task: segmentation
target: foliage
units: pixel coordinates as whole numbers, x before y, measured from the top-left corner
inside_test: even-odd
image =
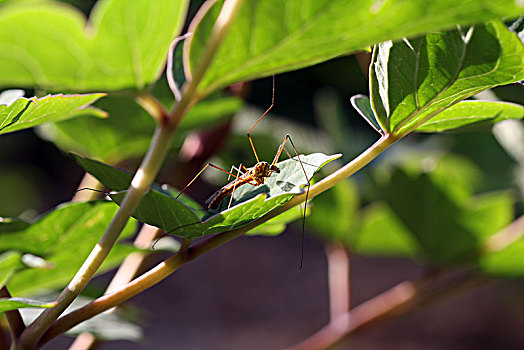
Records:
[[[172,98],[173,83],[165,84],[161,78],[172,42],[184,27],[189,1],[98,0],[88,19],[75,8],[55,1],[38,1],[28,7],[26,2],[8,1],[0,5],[0,87],[25,88],[39,96],[24,98],[21,90],[8,90],[0,95],[0,135],[38,126],[39,134],[66,152],[78,152],[77,162],[112,192],[107,196],[119,206],[107,201],[69,202],[56,207],[34,221],[17,218],[0,218],[0,287],[17,297],[0,299],[0,312],[29,307],[49,308],[21,334],[22,347],[32,348],[50,326],[63,325],[57,318],[80,293],[94,274],[118,266],[129,253],[146,253],[123,240],[136,233],[136,219],[181,239],[176,251],[164,262],[101,301],[118,300],[117,304],[103,304],[108,310],[174,272],[180,265],[244,233],[270,235],[280,234],[288,223],[303,216],[297,205],[335,186],[317,199],[309,220],[326,239],[344,244],[358,254],[411,257],[433,268],[446,269],[466,265],[486,274],[513,276],[524,275],[523,250],[522,233],[498,246],[492,242],[514,220],[517,197],[507,190],[481,191],[482,172],[461,156],[434,152],[411,154],[376,167],[369,189],[381,195],[359,195],[361,183],[345,180],[381,154],[388,147],[413,132],[440,133],[524,117],[524,107],[512,102],[466,100],[477,93],[524,79],[524,48],[521,41],[499,18],[522,15],[522,5],[512,0],[494,2],[486,0],[444,1],[386,1],[246,0],[241,8],[238,1],[207,1],[190,21],[189,34],[174,55],[175,76],[182,87],[182,98]],[[312,176],[327,163],[341,156],[314,153],[277,162],[281,173],[270,176],[262,186],[245,185],[235,189],[231,202],[227,197],[215,211],[205,211],[193,200],[167,185],[152,184],[169,151],[181,149],[204,129],[223,128],[242,105],[240,98],[227,96],[218,90],[244,82],[320,63],[374,46],[369,73],[369,96],[357,95],[350,100],[357,111],[382,138],[354,160],[313,185]],[[64,287],[71,279],[75,288],[65,288],[55,304],[18,298]],[[145,157],[137,173],[127,173],[108,164],[125,166],[132,159]],[[71,319],[81,314],[94,303],[88,303],[72,313]],[[130,338],[138,339],[136,329],[130,326]],[[229,90],[242,95],[241,84]],[[192,245],[191,239],[203,237],[200,243]],[[217,150],[200,153],[209,157]],[[96,325],[87,330],[97,333]]]

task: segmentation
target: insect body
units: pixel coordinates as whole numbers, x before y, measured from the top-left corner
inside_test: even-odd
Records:
[[[250,184],[254,186],[258,186],[264,184],[266,178],[271,176],[273,172],[280,173],[280,169],[275,165],[263,161],[258,163],[253,167],[249,169],[244,169],[247,171],[239,176],[233,181],[227,184],[217,191],[205,201],[209,209],[217,209],[218,205],[225,197],[233,192],[237,188],[245,184]],[[241,165],[238,170],[239,170],[244,167]]]
[[[289,141],[298,160],[302,169],[307,185],[307,190],[305,200],[306,204],[308,198],[310,182],[308,178],[303,164],[292,140],[290,135],[286,135],[283,141],[279,147],[273,160],[271,163],[260,161],[257,153],[250,133],[265,115],[271,110],[274,105],[275,82],[273,76],[273,89],[272,102],[270,106],[258,119],[247,133],[247,136],[256,160],[256,164],[251,168],[247,168],[241,164],[238,168],[234,167],[229,171],[223,169],[211,163],[207,163],[181,191],[176,198],[182,194],[202,173],[206,169],[210,166],[226,173],[236,179],[230,182],[221,188],[206,200],[209,209],[217,209],[221,201],[230,194],[232,194],[228,208],[231,206],[234,192],[237,188],[246,184],[257,186],[264,184],[266,178],[270,177],[274,173],[280,173],[280,169],[277,166],[282,151],[285,151],[290,158],[292,157],[285,148],[286,142]],[[304,252],[303,248],[304,244],[305,220],[306,211],[304,206],[304,214],[302,224],[302,247],[300,268],[302,265]],[[233,174],[233,169],[237,170],[237,175]]]

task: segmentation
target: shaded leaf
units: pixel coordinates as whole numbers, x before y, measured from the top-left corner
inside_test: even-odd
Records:
[[[420,250],[419,245],[404,225],[385,203],[381,202],[374,202],[359,212],[360,223],[356,238],[350,247],[355,252],[361,254],[377,256],[390,256],[413,257],[420,255]]]
[[[137,342],[143,339],[143,332],[140,326],[126,320],[126,314],[124,309],[120,308],[114,311],[101,313],[85,321],[74,327],[64,334],[75,337],[84,332],[88,332],[95,336],[97,340],[127,340]],[[64,312],[67,314],[89,303],[94,300],[83,296],[78,296]],[[42,311],[29,309],[20,310],[24,323],[28,324],[34,321]],[[57,297],[55,295],[51,295],[52,299]],[[45,297],[49,298],[51,296],[47,295]]]
[[[524,118],[524,107],[520,105],[504,102],[478,101],[462,101],[446,109],[438,114],[430,120],[416,129],[417,132],[440,132],[457,128],[471,124],[486,121],[493,123],[508,119],[520,119]]]
[[[314,226],[315,230],[326,239],[349,244],[355,239],[355,231],[358,226],[358,216],[356,215],[360,205],[360,200],[356,184],[352,180],[347,180],[341,182],[329,191],[323,193],[315,198],[313,212],[310,218],[311,225]]]
[[[35,254],[46,260],[53,268],[47,270],[37,269],[27,269],[16,272],[7,284],[13,295],[27,294],[62,286],[70,281],[106,229],[118,208],[112,202],[96,201],[97,202],[68,203],[60,206],[40,219],[32,225],[20,231],[14,231],[0,235],[0,250],[12,249],[20,252]],[[99,272],[106,271],[119,263],[131,252],[136,251],[133,246],[119,243],[112,250]],[[136,223],[132,219],[121,233],[121,239],[131,236],[135,231]]]
[[[458,2],[451,0],[428,2],[424,0],[414,0],[407,2],[399,0],[380,2],[369,0],[365,1],[331,0],[266,0],[262,1],[246,0],[204,78],[200,87],[204,95],[212,91],[239,81],[244,81],[304,67],[331,59],[385,40],[411,36],[419,33],[448,28],[457,23],[468,24],[506,16],[517,16],[522,13],[522,8],[513,1],[465,1]],[[184,60],[186,76],[190,76],[199,61],[204,48],[208,41],[211,29],[218,15],[222,2],[218,1],[196,26],[200,16],[196,16],[189,30],[194,34],[184,43]]]
[[[92,115],[100,117],[104,117],[105,113],[95,108],[88,106],[106,94],[98,93],[100,94],[70,95],[49,95],[45,97],[28,99],[24,98],[20,98],[9,106],[4,105],[0,105],[0,134],[16,131],[36,126],[43,123],[55,122],[83,115]]]
[[[460,171],[456,169],[457,159],[450,158],[454,160],[447,166],[442,166],[437,162],[433,168],[426,168],[424,172],[416,172],[412,167],[410,171],[394,169],[390,177],[381,179],[380,192],[395,214],[402,222],[408,232],[417,241],[421,258],[434,264],[441,265],[478,261],[481,247],[486,239],[507,225],[513,217],[513,198],[506,192],[487,193],[480,196],[471,197],[472,188],[467,191],[458,191],[458,186],[454,178]],[[446,164],[445,158],[441,158],[440,163]]]
[[[484,90],[500,85],[511,83],[524,78],[524,48],[518,38],[499,21],[494,21],[483,25],[479,25],[438,33],[432,32],[420,37],[393,43],[389,41],[378,45],[374,52],[370,77],[371,102],[378,120],[384,130],[396,133],[409,132],[426,122],[443,110],[464,99]]]
[[[157,124],[130,96],[111,95],[100,101],[97,105],[108,112],[109,118],[104,119],[86,118],[78,118],[54,124],[49,124],[40,129],[42,135],[53,142],[64,151],[78,153],[82,155],[99,159],[111,164],[115,164],[132,157],[142,157],[148,148]],[[173,141],[173,146],[180,145],[188,131],[198,128],[210,127],[234,114],[240,108],[242,103],[238,98],[228,97],[219,97],[204,100],[198,103],[182,120]]]
[[[35,300],[26,299],[22,298],[15,297],[13,298],[0,298],[0,313],[12,310],[23,308],[50,308],[56,306],[57,302],[42,302]]]
[[[179,32],[184,22],[188,1],[182,0],[138,0],[130,2],[123,0],[103,0],[97,2],[89,19],[89,28],[86,28],[86,20],[83,14],[77,9],[59,2],[43,1],[33,3],[29,6],[23,2],[9,2],[0,8],[0,44],[3,48],[0,60],[0,86],[37,86],[56,89],[83,90],[110,90],[128,88],[141,88],[157,79],[163,70],[170,42]]]
[[[257,235],[274,236],[281,234],[285,230],[287,225],[292,222],[299,219],[302,220],[304,217],[304,210],[303,206],[297,206],[285,212],[254,228],[246,233],[246,235],[251,236]],[[306,213],[306,218],[311,212],[309,204]]]

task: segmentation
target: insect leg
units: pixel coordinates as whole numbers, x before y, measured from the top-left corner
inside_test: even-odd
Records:
[[[304,251],[305,229],[305,222],[307,203],[309,193],[310,185],[310,181],[307,176],[305,169],[299,155],[293,142],[289,134],[284,138],[284,140],[278,149],[274,159],[271,165],[276,165],[278,161],[281,154],[282,150],[285,150],[285,143],[289,140],[296,155],[304,174],[305,178],[307,182],[307,188],[304,206],[303,218],[301,246],[301,254],[300,269],[303,265]],[[286,153],[290,154],[286,150]]]
[[[230,198],[228,206],[228,210],[231,206],[233,198],[236,188],[237,181],[236,183],[235,181],[233,188]],[[240,177],[241,170],[240,170],[243,166],[243,164],[240,164],[238,168],[236,168],[238,171],[237,176]]]
[[[275,89],[275,79],[273,75],[272,99],[271,105],[267,109],[258,119],[247,133],[247,136],[251,145],[253,151],[257,162],[258,164],[260,161],[258,155],[256,152],[253,141],[250,134],[251,132],[262,118],[272,109],[274,105]]]
[[[203,172],[206,169],[210,166],[214,168],[224,172],[237,179],[238,179],[238,176],[235,175],[231,172],[229,172],[211,163],[207,163],[195,176],[180,192],[175,198],[177,198],[194,182]]]

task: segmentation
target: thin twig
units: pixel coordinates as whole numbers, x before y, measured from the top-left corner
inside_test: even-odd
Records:
[[[346,312],[350,309],[350,300],[351,296],[350,283],[350,258],[348,249],[343,245],[339,243],[328,243],[325,248],[328,266],[328,283],[329,291],[330,313],[330,319],[334,319],[340,315]]]
[[[416,310],[462,291],[471,289],[486,281],[485,277],[469,271],[458,276],[449,276],[435,275],[419,280],[403,282],[381,294],[359,305],[352,310],[341,315],[334,319],[330,323],[308,338],[289,348],[291,350],[303,350],[326,349],[336,344],[346,337],[362,329]]]
[[[97,341],[96,337],[92,334],[88,332],[84,332],[80,334],[79,334],[75,340],[71,345],[68,350],[86,350],[93,349],[96,345]]]
[[[159,282],[174,272],[183,264],[194,259],[199,256],[226,243],[278,215],[304,202],[306,194],[302,194],[293,198],[283,206],[243,227],[219,234],[191,248],[185,256],[178,254],[172,256],[125,286],[86,305],[57,320],[43,338],[41,345],[66,331],[77,324],[119,304]],[[310,199],[350,176],[367,164],[396,140],[387,137],[383,137],[373,145],[347,165],[310,187]]]

